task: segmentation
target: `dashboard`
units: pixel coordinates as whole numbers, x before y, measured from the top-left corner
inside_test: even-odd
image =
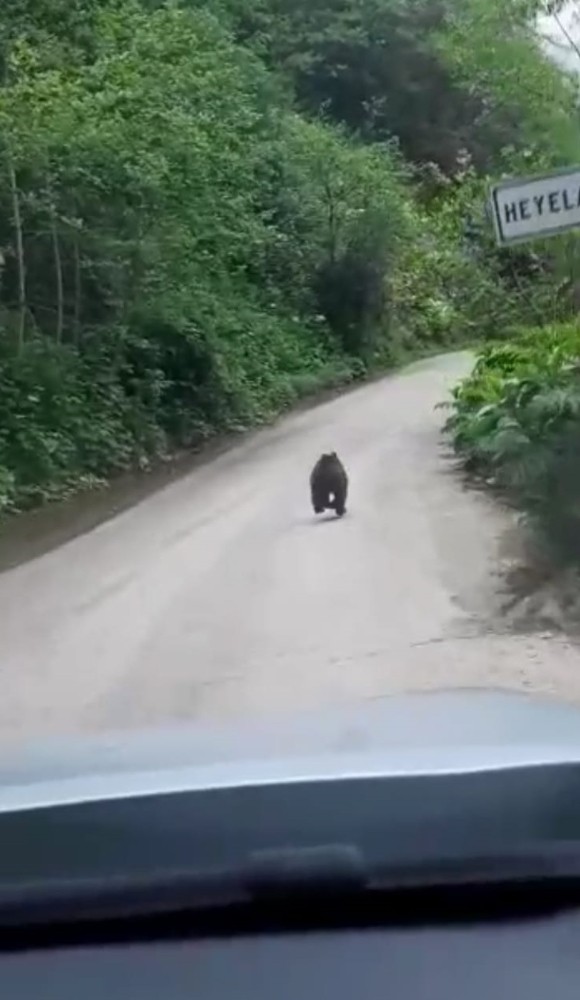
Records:
[[[264,997],[274,1000],[355,1000],[502,1000],[577,1000],[580,989],[580,910],[571,910],[540,918],[457,925],[299,932],[191,939],[0,953],[0,996],[22,1000],[257,1000]]]

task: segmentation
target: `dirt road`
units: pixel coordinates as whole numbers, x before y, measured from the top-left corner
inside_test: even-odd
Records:
[[[486,498],[464,490],[452,471],[439,437],[442,413],[433,409],[469,365],[469,357],[457,354],[430,361],[283,421],[109,522],[50,553],[0,576],[0,735],[11,737],[146,724],[173,718],[207,718],[377,697],[407,689],[479,685],[533,689],[580,701],[580,653],[570,642],[553,636],[508,634],[498,614],[496,567],[512,525],[508,515]],[[345,519],[315,519],[309,507],[308,473],[319,452],[336,448],[348,468],[352,485]]]

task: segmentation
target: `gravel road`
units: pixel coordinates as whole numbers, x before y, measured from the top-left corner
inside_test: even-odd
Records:
[[[405,690],[476,686],[524,688],[580,702],[580,657],[578,647],[561,635],[509,633],[499,610],[497,570],[514,531],[512,518],[486,497],[464,489],[440,440],[442,413],[434,408],[471,362],[466,354],[433,359],[280,422],[91,532],[0,576],[0,623],[1,663],[0,736],[12,738],[144,725],[174,719],[224,717],[380,697]],[[337,449],[349,472],[351,485],[346,518],[314,517],[309,507],[308,474],[320,451]]]

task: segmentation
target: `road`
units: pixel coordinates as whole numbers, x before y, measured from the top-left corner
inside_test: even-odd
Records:
[[[547,692],[580,702],[580,655],[571,642],[551,636],[511,634],[501,623],[495,570],[513,526],[509,516],[488,498],[462,487],[441,444],[442,413],[433,409],[471,362],[467,355],[452,355],[421,363],[401,373],[285,419],[89,533],[0,576],[1,685],[0,736],[15,738],[143,725],[175,719],[211,719],[384,696],[391,692],[439,687],[499,686]],[[320,451],[336,449],[348,468],[351,484],[346,518],[314,518],[309,506],[308,474]]]

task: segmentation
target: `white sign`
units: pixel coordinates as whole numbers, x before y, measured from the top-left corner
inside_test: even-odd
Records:
[[[544,176],[502,182],[491,188],[491,204],[497,241],[502,245],[558,234],[565,230],[580,226],[580,166],[572,170],[559,172]]]

